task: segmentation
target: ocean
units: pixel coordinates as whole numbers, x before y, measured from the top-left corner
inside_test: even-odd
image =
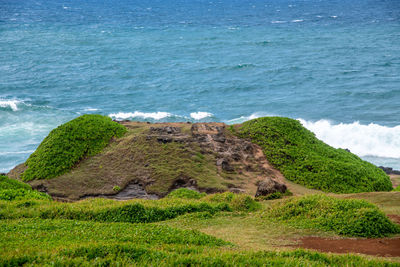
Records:
[[[376,164],[400,169],[400,0],[273,0],[267,1],[215,0],[146,0],[85,0],[47,0],[0,0],[0,172],[6,172],[26,160],[49,132],[60,124],[86,113],[98,113],[117,119],[128,119],[154,122],[169,121],[217,121],[232,124],[263,116],[284,116],[298,119],[320,139],[335,147],[347,148],[364,159]]]

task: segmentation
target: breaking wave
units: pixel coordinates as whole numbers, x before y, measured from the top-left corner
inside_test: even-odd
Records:
[[[400,159],[400,125],[393,127],[382,126],[382,125],[371,123],[367,125],[361,124],[359,122],[347,123],[341,123],[335,124],[328,120],[308,121],[300,118],[299,120],[303,126],[314,133],[317,138],[336,148],[348,149],[353,153],[361,157],[366,157],[371,156],[376,157]],[[239,123],[260,117],[267,116],[271,116],[270,114],[260,113],[254,113],[249,116],[243,116],[225,122],[231,124]]]
[[[390,127],[372,123],[365,125],[355,122],[347,124],[344,123],[334,124],[327,120],[321,120],[314,122],[299,119],[303,126],[315,133],[316,137],[330,145],[337,148],[348,148],[352,152],[360,156],[372,156],[394,158],[400,158],[400,126]]]

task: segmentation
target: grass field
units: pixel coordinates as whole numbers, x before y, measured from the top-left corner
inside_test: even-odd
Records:
[[[173,265],[216,266],[393,266],[400,266],[400,258],[382,258],[354,255],[339,255],[316,252],[293,248],[301,237],[315,236],[336,238],[344,233],[329,228],[318,225],[318,216],[311,216],[306,214],[320,214],[315,205],[322,211],[327,203],[337,203],[341,208],[348,206],[344,213],[360,206],[375,211],[377,216],[388,225],[388,229],[369,224],[368,215],[356,218],[347,227],[366,225],[382,235],[394,235],[386,230],[396,228],[375,205],[362,201],[315,195],[257,202],[250,196],[228,193],[205,195],[184,189],[180,189],[166,198],[159,200],[140,200],[120,201],[101,199],[93,199],[72,203],[61,203],[46,199],[38,199],[0,200],[0,266],[41,265],[60,266],[120,266],[129,265],[133,266],[154,265],[169,266]],[[314,204],[300,213],[301,220],[283,219],[282,208],[290,214],[289,206],[304,206],[304,202]],[[10,184],[8,178],[4,178],[0,184],[1,190],[18,189],[18,184]],[[322,217],[334,216],[337,210],[325,211]],[[380,207],[385,207],[386,203],[381,201]]]

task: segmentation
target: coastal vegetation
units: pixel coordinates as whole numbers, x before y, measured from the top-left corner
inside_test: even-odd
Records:
[[[114,137],[120,137],[126,132],[126,128],[112,121],[111,118],[99,115],[83,115],[62,125],[50,132],[48,136],[44,139],[35,152],[31,154],[26,163],[27,168],[21,176],[22,180],[27,181],[38,179],[49,179],[60,175],[68,171],[77,163],[84,158],[95,155],[101,151],[110,141]]]
[[[248,121],[237,127],[232,127],[233,132],[242,138],[248,138],[262,147],[264,153],[267,158],[287,179],[310,188],[321,190],[326,192],[343,193],[347,193],[381,191],[388,191],[392,190],[392,185],[388,176],[383,171],[372,164],[365,161],[350,152],[343,149],[336,149],[328,145],[316,138],[314,134],[302,126],[300,122],[293,119],[281,117],[264,117]]]
[[[231,242],[195,229],[199,225],[212,225],[221,220],[227,220],[241,231],[253,224],[283,231],[291,231],[292,225],[300,229],[314,228],[323,232],[349,236],[382,236],[399,233],[399,229],[384,216],[375,205],[364,201],[352,200],[339,200],[332,197],[314,196],[257,202],[251,197],[243,194],[223,193],[205,195],[186,189],[181,189],[160,200],[140,200],[120,201],[100,199],[93,199],[72,203],[62,203],[54,201],[33,199],[13,200],[1,200],[0,227],[0,266],[37,265],[47,264],[76,266],[81,265],[170,265],[235,266],[239,265],[272,266],[319,266],[323,265],[336,266],[350,265],[377,266],[398,266],[396,262],[385,261],[381,259],[350,255],[337,255],[308,251],[302,249],[282,250],[257,250],[251,251]],[[221,230],[227,227],[227,221],[217,226]],[[341,224],[349,224],[343,228],[334,228]],[[237,222],[242,218],[246,220],[245,224]],[[367,211],[358,213],[357,209]],[[356,214],[352,219],[351,212]],[[327,224],[331,218],[333,223]],[[259,235],[264,231],[260,228]]]
[[[0,200],[20,200],[27,199],[25,200],[36,199],[50,199],[50,196],[32,189],[29,185],[19,181],[0,175]]]
[[[357,237],[381,237],[393,234],[400,233],[400,227],[392,223],[377,206],[364,200],[352,199],[340,199],[324,195],[311,195],[298,198],[294,198],[281,202],[279,202],[272,206],[269,214],[281,221],[298,227],[319,229],[326,231],[332,231],[339,235]]]
[[[23,167],[9,173],[10,177],[0,175],[0,266],[40,265],[77,266],[153,265],[250,266],[399,266],[398,258],[384,259],[359,255],[337,255],[300,249],[304,237],[341,239],[344,243],[349,236],[354,240],[376,238],[397,242],[400,228],[392,219],[400,215],[398,204],[400,194],[390,189],[390,180],[377,168],[347,151],[333,148],[320,141],[296,121],[285,118],[263,118],[227,128],[221,124],[177,124],[118,123],[99,115],[84,115],[58,127],[49,134]],[[271,177],[286,183],[288,189],[254,197],[257,185]],[[122,201],[111,199],[128,189],[146,198],[155,197],[160,199],[133,199]],[[68,202],[54,201],[62,195]],[[353,194],[327,194],[322,191],[332,192]],[[364,191],[392,191],[366,193]],[[265,157],[277,168],[271,167]],[[320,190],[306,189],[303,185]],[[32,187],[48,193],[37,192]]]

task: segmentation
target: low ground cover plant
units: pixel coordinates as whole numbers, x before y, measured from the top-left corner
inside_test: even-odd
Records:
[[[284,200],[273,205],[270,209],[267,214],[283,222],[302,228],[312,228],[327,231],[332,231],[340,235],[356,237],[382,237],[400,233],[400,227],[390,221],[382,211],[375,205],[364,200],[354,199],[340,199],[324,195],[310,195],[307,196],[292,198]]]
[[[383,171],[372,164],[361,159],[355,155],[343,149],[336,149],[317,139],[314,134],[302,126],[300,122],[289,118],[279,117],[264,117],[245,122],[239,127],[232,127],[231,130],[241,138],[248,138],[253,142],[261,146],[265,155],[270,162],[283,173],[286,178],[296,183],[312,188],[335,193],[350,193],[380,191],[392,191],[392,185],[389,178]]]
[[[51,199],[47,194],[41,193],[32,189],[29,185],[19,181],[0,175],[0,200],[4,200],[9,201],[14,200],[18,200],[41,199]]]
[[[45,138],[34,153],[33,152],[26,162],[27,168],[21,176],[24,181],[28,181],[36,179],[49,179],[61,175],[69,170],[82,159],[87,156],[93,156],[100,152],[110,141],[114,137],[121,137],[126,131],[125,127],[113,121],[108,117],[100,115],[83,115],[62,125],[51,131],[49,135]]]
[[[167,197],[170,198],[177,198],[194,199],[199,199],[207,195],[206,193],[201,193],[194,190],[192,190],[185,188],[180,188],[175,190],[174,190],[170,193],[169,193]]]

